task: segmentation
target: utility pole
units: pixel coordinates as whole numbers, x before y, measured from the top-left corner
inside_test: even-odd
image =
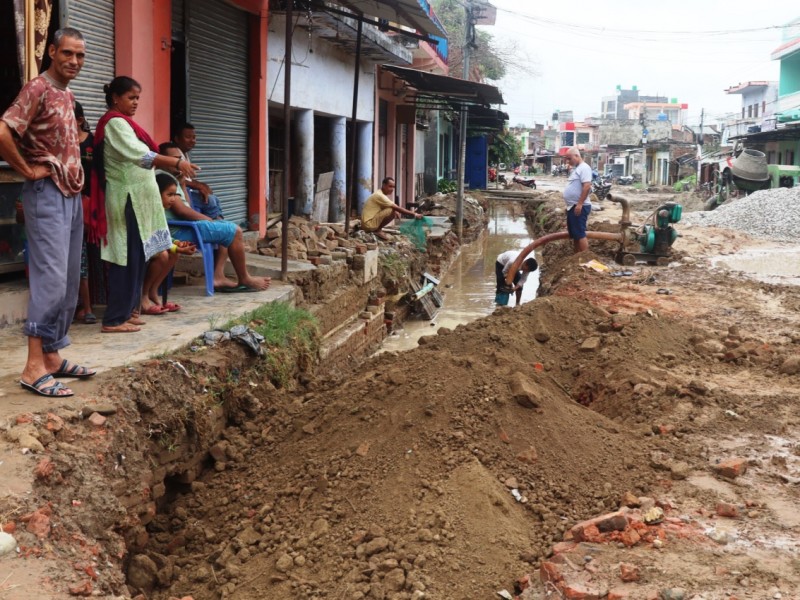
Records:
[[[696,140],[697,148],[697,165],[696,186],[699,186],[701,183],[701,161],[703,141],[704,113],[704,109],[705,108],[701,109],[700,130]]]
[[[462,241],[463,229],[463,208],[466,153],[467,119],[467,107],[462,105],[460,116],[459,161],[457,173],[458,183],[456,205],[456,231],[459,241]],[[471,0],[467,0],[465,4],[466,19],[465,24],[465,42],[463,48],[463,79],[469,80],[469,61],[471,48],[474,44],[474,26]]]
[[[647,187],[647,138],[648,132],[646,122],[647,124],[647,108],[645,103],[643,111],[640,115],[640,123],[642,127],[642,143],[643,151],[642,174],[642,185],[645,190]]]

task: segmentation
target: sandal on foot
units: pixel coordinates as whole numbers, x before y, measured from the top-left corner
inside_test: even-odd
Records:
[[[179,304],[171,302],[167,302],[161,306],[168,312],[175,312],[179,311],[182,308]]]
[[[83,316],[82,320],[84,324],[96,324],[97,322],[97,318],[93,313],[89,312],[90,313],[87,313]]]
[[[35,394],[46,397],[69,397],[75,395],[72,391],[62,383],[54,379],[53,375],[48,373],[41,377],[31,384],[20,380],[20,385],[25,389]],[[70,393],[58,393],[62,390],[66,390]]]
[[[170,311],[166,309],[167,308],[154,304],[142,310],[142,314],[151,315],[162,315]]]
[[[114,326],[110,326],[104,325],[100,328],[102,333],[128,333],[137,332],[141,331],[140,327],[131,324],[127,322]]]
[[[81,379],[85,379],[96,375],[96,371],[91,370],[85,367],[75,364],[70,367],[68,360],[64,359],[61,364],[61,365],[57,371],[50,374],[54,377],[72,377]]]

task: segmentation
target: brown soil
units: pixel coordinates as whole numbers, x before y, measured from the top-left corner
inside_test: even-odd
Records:
[[[654,498],[668,518],[630,545],[620,537],[600,535],[575,546],[561,560],[597,589],[624,588],[631,599],[654,598],[666,588],[685,588],[687,598],[799,598],[800,522],[796,514],[800,476],[800,381],[791,366],[800,354],[798,289],[760,283],[707,267],[704,256],[759,244],[742,235],[691,228],[675,246],[683,260],[677,268],[636,267],[634,276],[614,278],[579,266],[592,257],[610,264],[613,245],[593,245],[591,252],[573,257],[563,244],[546,246],[542,280],[546,295],[535,302],[423,339],[415,351],[374,357],[343,378],[319,381],[303,368],[296,389],[278,389],[259,378],[259,366],[236,348],[178,357],[188,374],[168,361],[154,361],[121,378],[112,397],[122,408],[104,435],[64,413],[65,427],[54,433],[53,470],[44,465],[29,507],[0,507],[4,523],[12,512],[50,505],[54,534],[40,539],[24,530],[18,537],[29,554],[55,557],[69,586],[82,581],[74,573],[92,563],[129,568],[129,588],[148,564],[158,570],[157,585],[146,593],[147,599],[292,599],[401,600],[489,598],[531,572],[524,599],[546,598],[537,569],[577,522],[619,508],[624,493]],[[132,482],[153,455],[145,431],[167,450],[178,441],[171,432],[193,428],[195,443],[210,437],[203,414],[223,405],[232,419],[205,472],[192,483],[171,482],[142,545],[121,535],[119,506],[110,500],[110,481]],[[714,469],[719,460],[742,456],[750,468],[734,481],[721,479]],[[547,229],[560,228],[557,198],[551,194],[546,205],[528,216]],[[122,593],[120,570],[107,567],[94,585],[100,593]],[[621,584],[619,562],[639,566],[640,580]],[[612,229],[617,215],[610,206],[592,227]],[[715,515],[722,500],[737,508],[735,519]],[[731,535],[715,544],[705,533],[715,531]],[[50,419],[38,416],[40,429]]]

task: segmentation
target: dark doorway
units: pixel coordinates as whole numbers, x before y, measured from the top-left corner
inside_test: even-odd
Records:
[[[188,86],[187,75],[186,48],[185,42],[180,40],[172,39],[171,67],[171,84],[170,113],[171,121],[170,134],[171,136],[174,129],[187,121],[187,90]]]

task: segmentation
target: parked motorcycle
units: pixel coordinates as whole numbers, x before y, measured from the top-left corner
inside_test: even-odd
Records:
[[[621,176],[617,178],[617,183],[621,185],[632,185],[634,182],[634,176],[632,175],[624,175],[626,176]]]
[[[553,165],[550,173],[554,176],[558,176],[562,175],[566,176],[568,173],[568,168],[564,165]]]
[[[525,178],[514,176],[511,182],[520,184],[524,186],[536,190],[536,182],[534,178]]]
[[[599,176],[593,180],[591,190],[597,196],[598,200],[604,200],[611,190],[612,185],[610,176]]]

